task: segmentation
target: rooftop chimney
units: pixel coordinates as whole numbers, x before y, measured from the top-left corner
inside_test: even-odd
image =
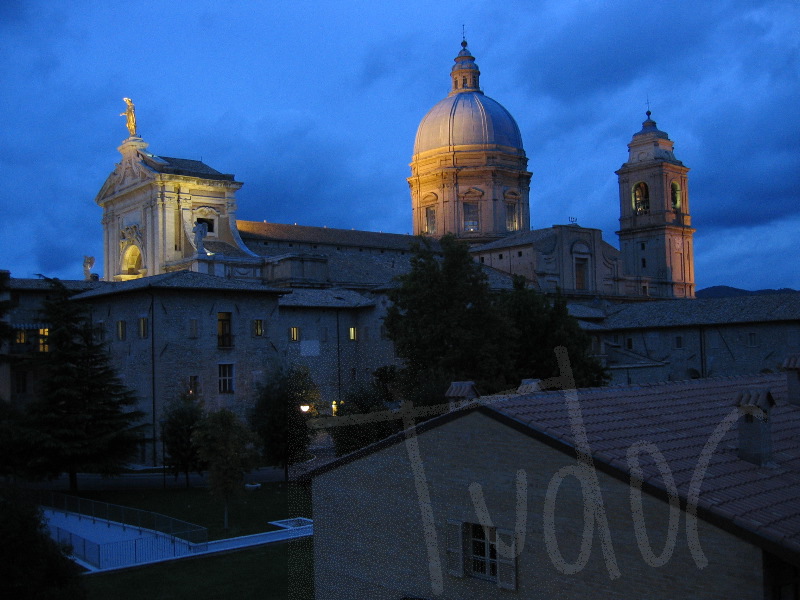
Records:
[[[759,390],[742,390],[737,397],[737,405],[739,409],[740,417],[738,424],[738,452],[739,458],[761,466],[770,461],[772,452],[770,421],[770,410],[776,403],[769,389],[765,389]]]
[[[526,394],[533,393],[541,391],[540,382],[542,381],[539,379],[523,379],[520,385],[517,390],[517,394]]]
[[[455,382],[454,380],[444,395],[448,401],[450,411],[456,410],[468,404],[480,395],[473,381]]]
[[[789,403],[796,405],[800,405],[800,353],[787,357],[782,366],[786,374],[787,380],[787,399]]]

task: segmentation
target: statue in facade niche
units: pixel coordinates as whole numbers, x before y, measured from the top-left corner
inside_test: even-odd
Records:
[[[197,253],[200,254],[206,253],[202,242],[208,233],[208,224],[204,222],[197,221],[192,231],[195,235],[195,245]]]
[[[127,97],[123,99],[127,106],[126,112],[120,114],[120,116],[126,116],[126,125],[130,135],[130,137],[134,137],[137,135],[136,124],[135,107],[131,99]]]

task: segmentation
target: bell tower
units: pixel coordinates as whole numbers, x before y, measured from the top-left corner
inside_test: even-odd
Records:
[[[673,143],[665,132],[658,129],[648,109],[641,131],[635,134],[628,145],[629,159],[617,172],[620,194],[620,229],[618,233],[626,278],[626,294],[636,296],[649,296],[663,298],[693,298],[695,294],[693,242],[688,191],[688,167],[674,157]]]

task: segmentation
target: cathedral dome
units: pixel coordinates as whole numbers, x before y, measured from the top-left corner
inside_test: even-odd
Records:
[[[414,155],[431,150],[463,145],[503,146],[515,153],[524,155],[519,127],[509,112],[499,103],[483,94],[479,87],[479,70],[464,41],[451,72],[452,90],[448,96],[436,104],[421,121],[416,136],[414,148]]]

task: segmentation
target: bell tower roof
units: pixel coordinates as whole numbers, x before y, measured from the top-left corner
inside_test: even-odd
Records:
[[[669,137],[667,133],[658,129],[656,122],[651,117],[649,109],[646,113],[646,119],[642,124],[642,129],[633,135],[631,141],[628,145],[629,153],[628,165],[656,160],[666,161],[679,165],[683,164],[673,155],[674,143]]]

